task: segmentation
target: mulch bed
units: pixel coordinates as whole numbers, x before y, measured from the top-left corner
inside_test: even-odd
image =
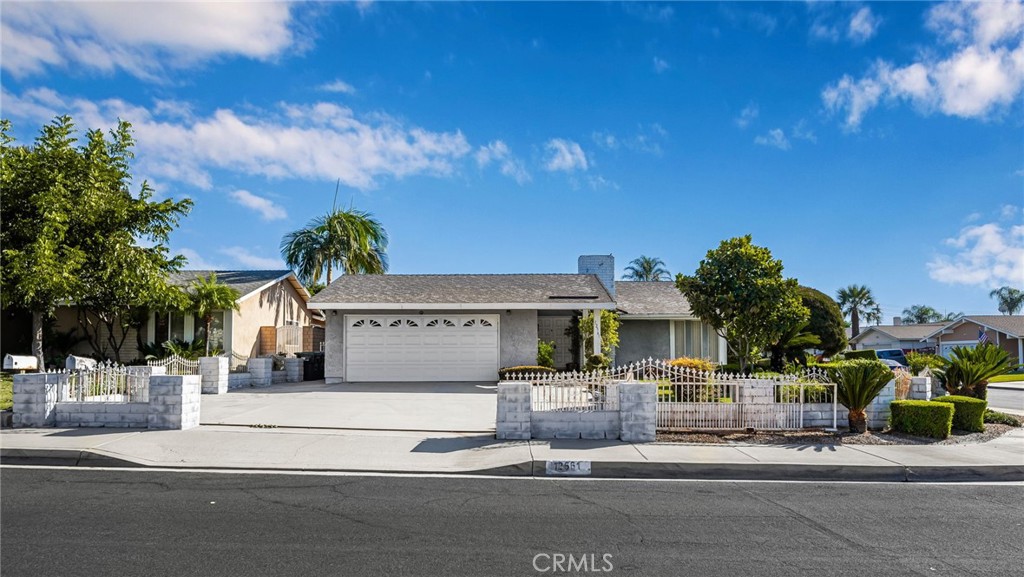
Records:
[[[656,442],[692,444],[725,445],[913,445],[948,445],[982,443],[998,437],[1015,428],[1013,426],[998,424],[986,424],[986,430],[982,433],[973,433],[954,430],[949,438],[942,440],[913,436],[887,430],[870,432],[863,434],[845,432],[807,431],[762,431],[750,433],[744,432],[677,432],[657,433]]]

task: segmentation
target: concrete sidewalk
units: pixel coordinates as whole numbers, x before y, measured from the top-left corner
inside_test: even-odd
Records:
[[[612,441],[555,440],[547,441],[497,441],[490,435],[435,433],[293,429],[251,429],[235,427],[205,426],[186,431],[123,431],[104,429],[7,429],[0,432],[0,462],[7,464],[42,464],[84,466],[125,466],[236,469],[506,475],[545,476],[548,460],[589,461],[592,477],[766,480],[870,481],[1024,481],[1024,429],[1018,429],[988,443],[944,446],[788,445],[697,445],[666,443],[635,444]]]

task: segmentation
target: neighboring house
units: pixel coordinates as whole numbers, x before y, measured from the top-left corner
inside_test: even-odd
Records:
[[[947,323],[944,323],[926,337],[936,343],[936,352],[948,359],[954,347],[975,347],[981,340],[983,335],[991,343],[1004,349],[1019,363],[1024,356],[1024,315],[968,315]]]
[[[323,316],[308,308],[309,293],[290,270],[187,270],[170,274],[170,283],[187,289],[196,278],[216,273],[218,282],[236,289],[240,296],[237,300],[239,310],[214,312],[211,334],[211,346],[242,358],[280,352],[321,351],[323,340]],[[177,312],[151,312],[139,331],[130,330],[121,350],[121,360],[129,361],[140,356],[137,343],[161,343],[174,339],[189,341],[204,337],[203,321],[194,314]],[[79,307],[59,307],[56,313],[56,329],[62,331],[77,329],[80,336]],[[90,356],[94,351],[87,342],[80,342],[74,349],[75,353]],[[100,340],[106,339],[105,331],[101,331]]]
[[[591,343],[572,343],[571,328],[585,311],[621,309],[624,304],[617,363],[652,356],[665,359],[680,350],[722,360],[725,346],[712,339],[704,346],[705,333],[695,321],[682,294],[669,295],[667,283],[648,283],[651,287],[633,287],[634,283],[616,283],[614,259],[611,255],[580,256],[577,274],[370,275],[342,275],[312,299],[308,306],[326,313],[325,376],[328,383],[368,381],[496,381],[499,367],[537,364],[537,340],[555,341],[555,363],[558,368],[578,367],[583,356],[599,346],[599,331]],[[624,302],[617,301],[616,292],[622,286],[625,290]]]
[[[850,347],[854,349],[870,349],[877,350],[884,349],[923,350],[930,352],[935,348],[935,340],[927,337],[932,333],[949,323],[941,323],[905,324],[881,325],[869,326],[863,330],[856,336],[849,339]]]

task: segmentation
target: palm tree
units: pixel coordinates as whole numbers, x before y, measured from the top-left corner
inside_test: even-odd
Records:
[[[998,310],[1005,315],[1014,315],[1024,307],[1024,291],[1008,286],[1003,286],[990,292],[989,297],[997,299],[998,305]]]
[[[382,274],[388,271],[388,262],[386,252],[388,237],[381,223],[369,213],[351,208],[347,210],[335,209],[326,215],[314,218],[302,229],[286,234],[281,243],[282,256],[287,264],[294,269],[302,281],[307,285],[318,284],[322,275],[326,270],[326,284],[331,283],[335,266],[345,274]]]
[[[857,336],[860,331],[860,319],[863,315],[869,323],[872,319],[881,322],[881,310],[874,298],[870,288],[864,285],[850,285],[837,291],[837,302],[844,315],[850,318],[852,330],[852,336]]]
[[[240,296],[239,292],[230,286],[219,283],[216,277],[216,273],[211,273],[209,278],[205,279],[201,276],[193,281],[190,292],[191,308],[203,321],[205,330],[205,354],[209,357],[211,346],[211,331],[214,311],[239,310],[237,300]]]
[[[936,372],[939,382],[949,394],[978,398],[983,400],[987,399],[987,386],[991,378],[1004,374],[1016,368],[1011,362],[1008,352],[991,343],[984,343],[974,347],[954,347],[949,361],[944,362],[944,367]]]
[[[664,263],[660,258],[641,255],[641,256],[631,261],[629,266],[625,268],[626,273],[623,277],[624,280],[641,281],[661,281],[670,277],[670,272],[664,267]]]
[[[836,393],[838,402],[849,409],[848,418],[849,430],[864,433],[867,428],[867,420],[866,409],[893,377],[892,371],[885,365],[877,361],[865,360],[853,360],[840,364],[829,371],[833,381],[837,384]]]
[[[932,307],[925,305],[914,305],[904,309],[902,313],[902,321],[906,324],[923,324],[942,321],[944,316]]]

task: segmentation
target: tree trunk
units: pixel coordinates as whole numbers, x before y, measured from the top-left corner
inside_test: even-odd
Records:
[[[205,335],[205,354],[208,358],[210,355],[210,348],[212,320],[212,315],[207,315],[204,317]]]
[[[851,312],[851,336],[855,337],[859,334],[860,330],[859,319],[859,314],[857,309],[853,308]],[[851,347],[851,348],[855,349],[855,346]]]
[[[864,433],[867,431],[867,417],[865,409],[849,409],[848,424],[851,432]]]
[[[328,260],[327,265],[326,282],[328,286],[329,286],[332,281],[332,263]]]
[[[43,314],[40,312],[32,312],[32,355],[37,359],[37,371],[42,372],[46,370],[43,345]]]

